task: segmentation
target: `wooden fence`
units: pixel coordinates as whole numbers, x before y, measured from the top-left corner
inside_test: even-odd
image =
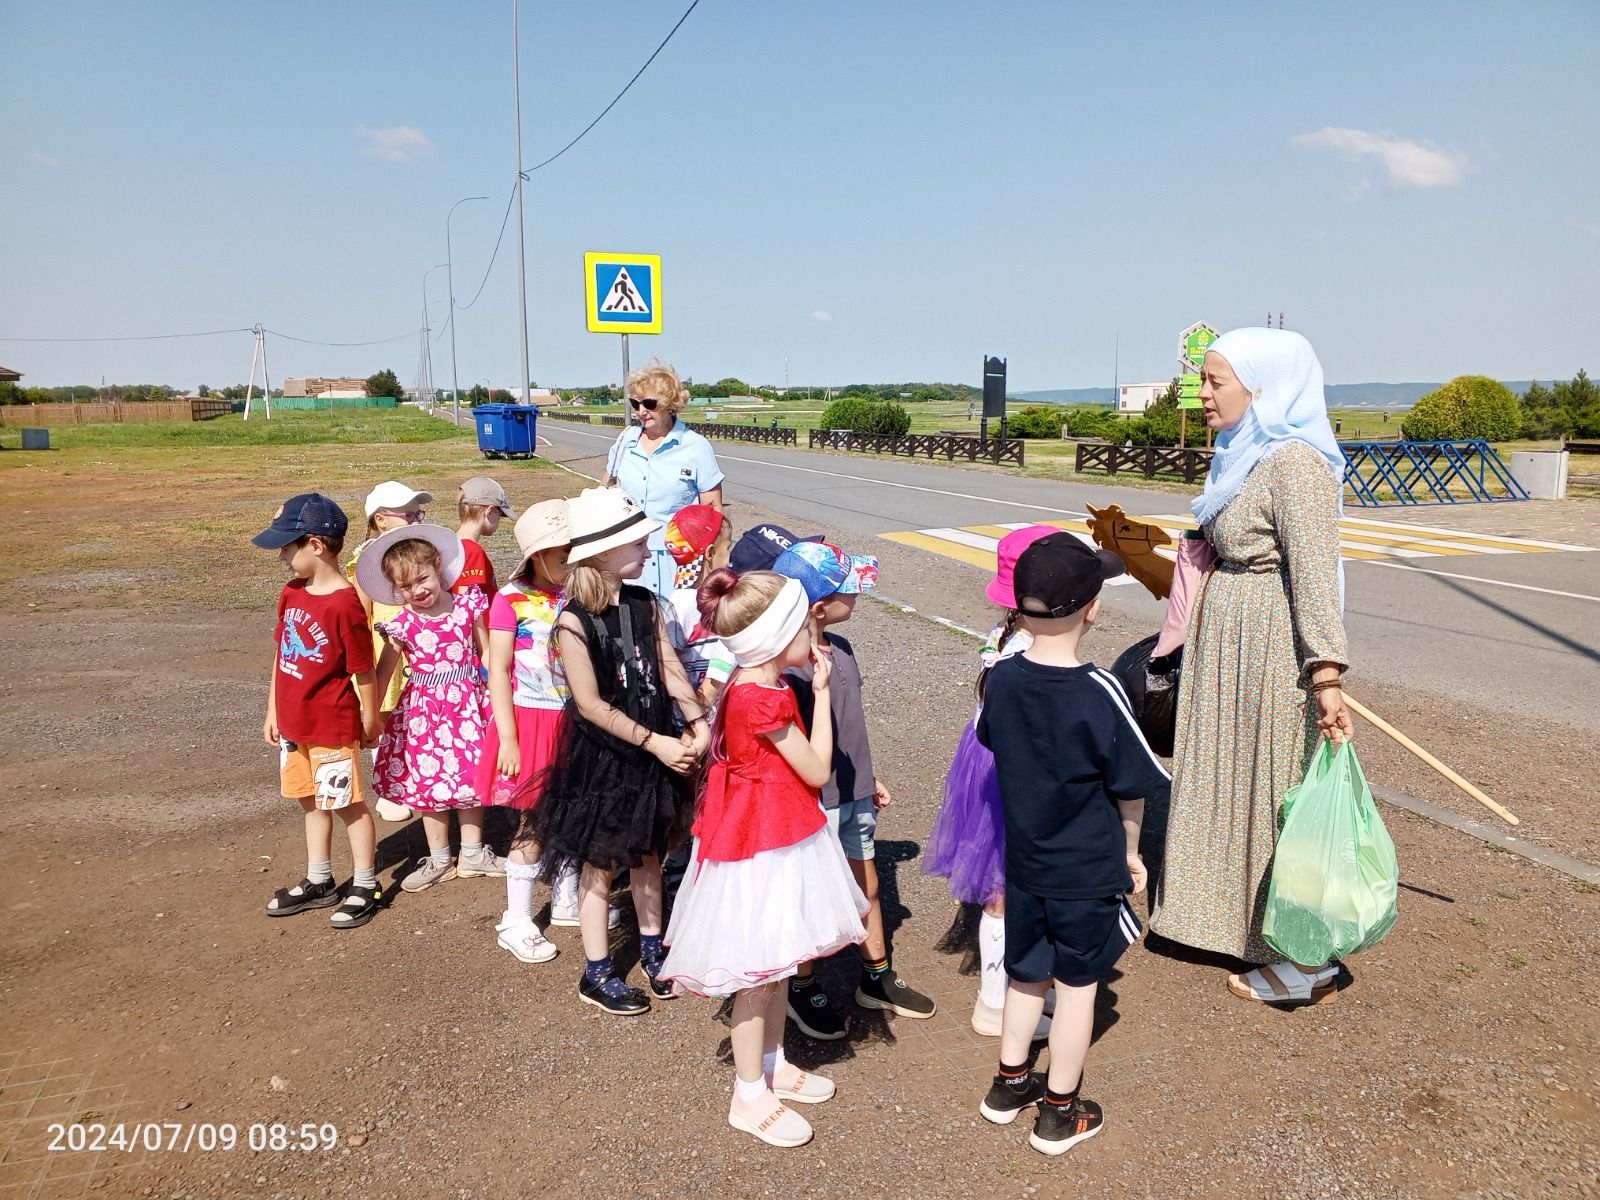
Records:
[[[1127,446],[1104,443],[1078,442],[1076,451],[1075,470],[1081,473],[1101,471],[1113,476],[1122,470],[1139,474],[1148,479],[1161,475],[1178,476],[1191,485],[1208,473],[1212,450],[1158,446]]]
[[[986,462],[1024,466],[1024,442],[1019,439],[980,439],[974,437],[942,434],[871,435],[845,430],[810,429],[808,447],[857,452],[868,452],[918,458],[943,458],[950,461]]]
[[[747,426],[701,422],[685,422],[688,428],[706,437],[750,443],[798,446],[798,437],[796,429],[754,425]]]
[[[592,423],[589,415],[584,413],[572,412],[553,409],[540,408],[539,415],[540,419],[550,419],[584,424],[588,425]]]
[[[207,398],[194,400],[0,405],[0,424],[11,426],[32,426],[53,427],[88,424],[151,422],[182,422],[206,420],[226,414],[231,410],[230,401]]]

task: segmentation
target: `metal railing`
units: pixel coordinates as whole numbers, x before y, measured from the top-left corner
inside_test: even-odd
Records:
[[[1479,503],[1530,499],[1526,490],[1518,483],[1492,446],[1484,439],[1444,441],[1356,442],[1340,443],[1347,461],[1346,484],[1355,494],[1357,504],[1364,506],[1475,502]]]
[[[808,447],[919,458],[943,458],[950,461],[986,462],[1024,466],[1024,442],[1019,439],[982,439],[958,435],[936,434],[874,435],[845,430],[810,429],[808,436]]]

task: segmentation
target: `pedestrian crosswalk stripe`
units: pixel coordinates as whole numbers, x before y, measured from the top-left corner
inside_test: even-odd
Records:
[[[1347,517],[1340,520],[1340,553],[1345,559],[1362,561],[1449,556],[1493,555],[1591,551],[1591,547],[1510,536],[1480,534],[1429,526]],[[1072,533],[1087,544],[1093,544],[1087,522],[1078,518],[1058,517],[1039,520],[891,532],[880,535],[883,539],[953,558],[992,572],[995,568],[997,542],[1009,532],[1035,524],[1048,524]],[[1138,516],[1134,518],[1160,526],[1177,540],[1185,530],[1196,528],[1194,521],[1185,515]],[[1158,547],[1156,552],[1174,558],[1174,547]],[[1125,575],[1111,583],[1125,585],[1135,581]]]

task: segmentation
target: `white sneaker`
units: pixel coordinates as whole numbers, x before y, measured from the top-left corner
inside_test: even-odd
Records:
[[[546,939],[532,920],[526,917],[513,917],[508,914],[496,927],[498,945],[511,953],[524,963],[542,963],[553,959],[559,952],[557,947]]]
[[[384,820],[393,823],[399,823],[407,821],[415,815],[413,810],[401,804],[385,799],[379,798],[376,804],[377,815]]]
[[[506,859],[495,854],[485,845],[476,853],[464,851],[458,856],[458,876],[462,878],[489,877],[504,877],[506,873]]]
[[[980,999],[975,1004],[970,1022],[973,1030],[982,1036],[991,1037],[1001,1037],[1003,1029],[1003,1008],[989,1006]],[[1042,1041],[1048,1038],[1052,1022],[1051,1016],[1047,1013],[1041,1017],[1032,1037],[1032,1041]],[[1046,995],[1053,995],[1053,991]]]
[[[550,925],[554,927],[576,928],[580,925],[578,901],[576,895],[569,898],[557,896],[552,901]],[[616,929],[621,921],[621,911],[615,906],[610,906],[608,913],[608,929]]]

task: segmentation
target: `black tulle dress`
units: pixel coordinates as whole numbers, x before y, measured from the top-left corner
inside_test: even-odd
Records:
[[[687,811],[689,796],[686,782],[647,751],[618,738],[586,720],[570,697],[554,760],[547,772],[539,800],[526,821],[541,843],[546,870],[552,872],[570,863],[609,869],[638,866],[643,856],[662,854]],[[673,702],[664,685],[658,651],[660,611],[655,595],[643,588],[624,584],[618,604],[596,617],[570,597],[566,608],[582,623],[600,699],[659,734],[674,736]]]

